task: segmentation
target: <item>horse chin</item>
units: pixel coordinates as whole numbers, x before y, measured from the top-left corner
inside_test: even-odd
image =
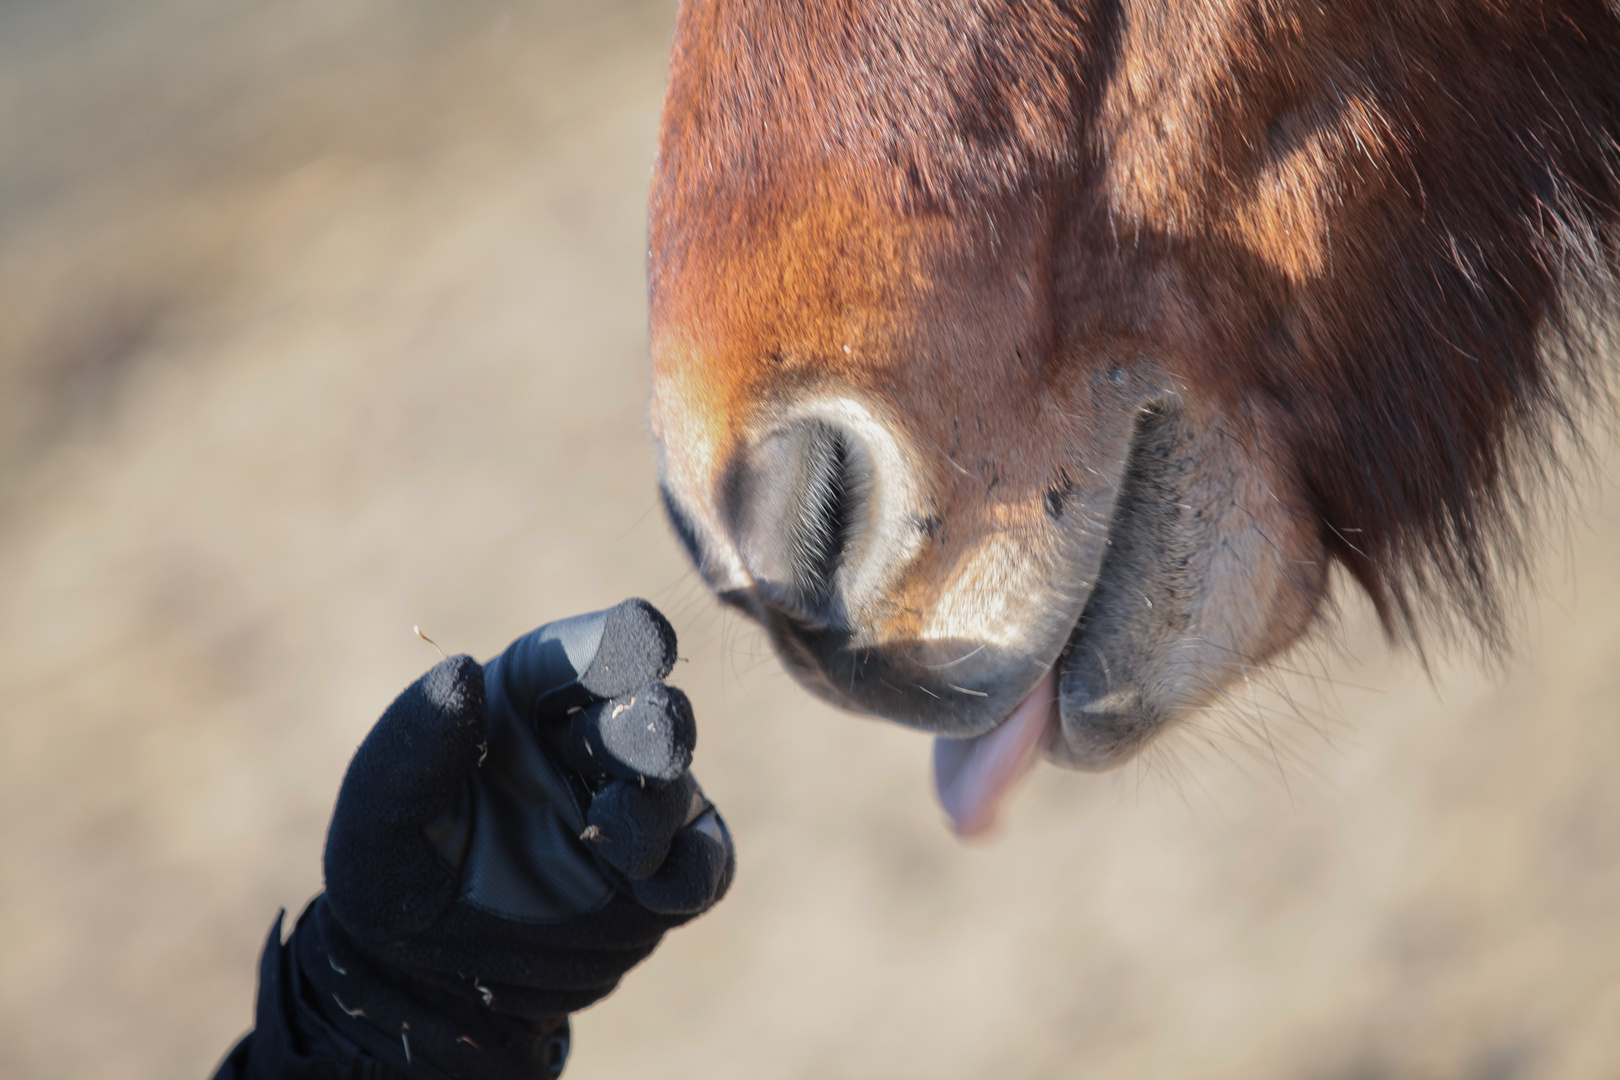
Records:
[[[1086,666],[1073,663],[1070,657],[1090,649],[1084,630],[1078,626],[1058,667],[1058,729],[1046,752],[1047,760],[1060,767],[1087,772],[1107,772],[1129,763],[1173,719],[1154,707],[1138,687],[1101,688],[1086,674]]]

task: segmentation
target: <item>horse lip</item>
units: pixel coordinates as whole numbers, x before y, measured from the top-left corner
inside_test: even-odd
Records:
[[[1162,572],[1175,564],[1173,546],[1175,524],[1160,512],[1166,504],[1164,496],[1147,482],[1154,454],[1148,452],[1150,436],[1159,446],[1178,437],[1174,428],[1143,420],[1133,441],[1133,453],[1143,451],[1142,472],[1128,474],[1119,492],[1109,530],[1111,552],[1100,567],[1095,584],[1058,660],[1060,726],[1046,757],[1056,765],[1080,771],[1101,772],[1117,768],[1134,758],[1188,703],[1170,707],[1154,694],[1169,640],[1174,639],[1183,602],[1173,588],[1166,587]],[[1167,401],[1151,416],[1173,420],[1176,404]],[[1121,546],[1113,543],[1123,536],[1130,540]]]
[[[863,647],[837,631],[818,630],[798,624],[752,594],[746,610],[760,620],[779,659],[803,688],[835,706],[880,718],[914,730],[953,739],[971,739],[986,736],[998,728],[1052,668],[1056,655],[1035,667],[1017,673],[1025,677],[986,684],[981,677],[943,676],[918,662],[907,644]],[[1007,671],[1005,663],[992,662],[989,666],[998,673]],[[976,645],[969,654],[984,654],[985,646]],[[863,689],[859,695],[848,689],[858,682]],[[828,648],[828,639],[836,639],[837,645]]]

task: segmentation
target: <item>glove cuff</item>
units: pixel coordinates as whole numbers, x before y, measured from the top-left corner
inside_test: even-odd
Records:
[[[287,945],[313,1005],[326,1025],[369,1057],[406,1077],[434,1080],[456,1076],[477,1076],[484,1080],[550,1080],[561,1075],[570,1048],[570,1029],[567,1015],[534,1019],[505,1015],[488,1008],[478,991],[476,978],[469,978],[466,993],[457,993],[420,975],[380,960],[340,925],[321,895],[306,910]]]

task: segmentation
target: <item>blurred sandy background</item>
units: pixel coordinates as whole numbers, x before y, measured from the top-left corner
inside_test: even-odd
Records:
[[[250,1021],[255,956],[277,907],[297,908],[317,889],[324,822],[347,757],[388,699],[437,657],[409,631],[418,622],[448,648],[488,656],[535,623],[641,593],[677,622],[702,729],[697,768],[739,837],[741,878],[720,910],[674,937],[613,999],[579,1017],[571,1078],[1145,1077],[1345,1080],[1620,1076],[1620,502],[1611,448],[1575,522],[1547,553],[1516,658],[1497,676],[1463,660],[1438,664],[1433,686],[1413,661],[1388,657],[1364,612],[1350,610],[1340,639],[1289,661],[1307,672],[1174,740],[1145,767],[1098,779],[1042,769],[996,844],[963,849],[942,829],[928,794],[926,740],[817,706],[780,673],[755,634],[702,595],[660,521],[644,427],[643,208],[673,3],[386,0],[8,0],[0,25],[0,1078],[201,1078]]]

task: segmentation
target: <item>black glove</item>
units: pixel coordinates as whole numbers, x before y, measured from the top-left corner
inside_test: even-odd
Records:
[[[514,1079],[557,1074],[567,1053],[567,1014],[599,1000],[673,928],[722,898],[734,873],[733,848],[725,825],[688,772],[696,731],[686,695],[661,683],[675,660],[674,630],[652,606],[634,599],[611,609],[547,625],[525,636],[483,667],[464,655],[450,658],[429,671],[390,706],[358,750],[344,780],[328,834],[324,863],[327,890],[305,913],[281,963],[278,1010],[300,1014],[288,1022],[307,1046],[352,1043],[364,1056],[406,1075]]]

